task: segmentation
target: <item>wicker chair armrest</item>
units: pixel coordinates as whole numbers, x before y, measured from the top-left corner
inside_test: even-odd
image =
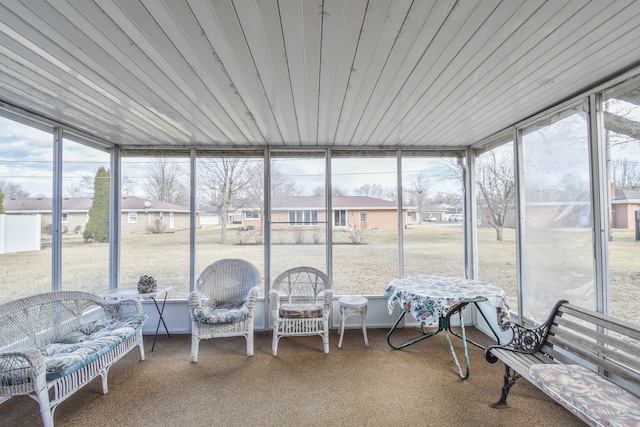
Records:
[[[46,365],[44,356],[36,348],[24,348],[0,353],[0,378],[2,378],[2,385],[6,385],[10,386],[19,382],[23,384],[34,384],[34,389],[43,389],[46,385]]]
[[[259,286],[255,286],[249,290],[246,301],[244,302],[243,306],[247,306],[249,310],[249,313],[254,313],[257,305],[257,300],[260,289],[260,287]]]
[[[204,305],[204,302],[200,291],[193,291],[188,294],[187,300],[188,304],[190,317],[192,321],[197,321],[194,311],[195,309],[200,308]]]
[[[327,289],[323,291],[324,299],[323,316],[324,318],[328,318],[331,310],[332,298],[333,293],[331,289]]]
[[[193,291],[188,294],[187,298],[188,306],[192,309],[199,306],[203,305],[204,302],[200,291]]]
[[[282,293],[278,290],[273,289],[269,291],[269,302],[270,308],[272,315],[272,317],[274,320],[278,318],[278,313],[280,305],[280,299],[282,295]]]

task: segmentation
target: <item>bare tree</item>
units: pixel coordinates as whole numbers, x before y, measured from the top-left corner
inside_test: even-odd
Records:
[[[412,174],[407,177],[407,188],[414,199],[417,205],[418,211],[418,224],[420,224],[422,219],[423,203],[427,196],[428,192],[428,186],[431,180],[422,172],[417,172]]]
[[[18,198],[26,198],[30,197],[30,193],[22,188],[21,184],[10,181],[0,179],[0,190],[4,195],[5,199]]]
[[[179,163],[171,159],[163,158],[158,158],[154,163],[149,163],[146,169],[147,176],[144,188],[148,198],[155,200],[184,205],[188,205],[189,201],[189,192],[188,187],[182,183],[184,172]]]
[[[640,164],[636,161],[625,158],[623,159],[619,158],[612,161],[611,164],[611,178],[616,189],[629,189],[636,190],[640,188]]]
[[[355,189],[355,194],[361,196],[365,196],[372,197],[381,198],[384,193],[384,188],[380,184],[376,183],[372,184],[367,183]]]
[[[479,158],[477,166],[477,172],[476,185],[478,189],[478,194],[481,207],[487,215],[489,224],[496,230],[496,239],[503,242],[503,229],[508,211],[515,208],[515,183],[513,165],[513,161],[507,156],[496,156],[496,149],[488,152],[485,156]]]
[[[121,193],[123,196],[127,196],[135,190],[136,186],[136,182],[126,175],[123,175],[121,182]]]
[[[202,190],[202,195],[206,204],[217,207],[222,218],[221,239],[222,244],[227,243],[227,220],[229,213],[242,208],[247,201],[249,185],[256,179],[261,180],[262,174],[258,174],[256,168],[251,166],[248,159],[232,158],[217,158],[213,159],[202,159],[198,162],[199,174],[199,185]]]
[[[245,189],[246,199],[246,204],[260,208],[260,217],[261,221],[260,234],[264,230],[265,224],[264,199],[264,161],[261,159],[252,166],[248,168],[248,174],[252,177],[248,181]],[[298,188],[294,180],[288,175],[282,172],[281,164],[273,162],[271,166],[270,171],[271,185],[270,187],[272,198],[300,195],[302,190]]]

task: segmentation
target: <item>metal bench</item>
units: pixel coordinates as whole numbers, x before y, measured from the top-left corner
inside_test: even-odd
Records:
[[[640,327],[618,319],[576,306],[562,300],[557,303],[545,323],[534,328],[527,328],[512,322],[505,323],[502,327],[513,332],[513,339],[506,344],[489,346],[485,350],[485,359],[491,363],[501,360],[506,365],[500,400],[491,406],[502,409],[507,406],[507,395],[518,378],[524,377],[589,425],[640,425]]]

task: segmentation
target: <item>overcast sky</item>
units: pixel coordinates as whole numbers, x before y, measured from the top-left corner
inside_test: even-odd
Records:
[[[33,197],[52,197],[52,165],[53,153],[52,144],[53,138],[52,134],[0,117],[0,179],[18,184]],[[384,157],[386,158],[336,159],[332,162],[333,184],[350,194],[354,194],[355,189],[365,184],[377,184],[386,189],[396,187],[396,157]],[[63,187],[63,196],[69,196],[71,186],[80,182],[84,176],[93,177],[100,166],[110,167],[108,153],[85,146],[65,138],[64,142]],[[324,185],[324,159],[286,159],[276,158],[272,161],[280,163],[283,172],[293,177],[299,187],[310,193],[313,189]],[[403,160],[404,176],[421,172],[430,176],[434,194],[437,191],[453,191],[456,183],[445,180],[448,172],[441,159],[407,158]],[[144,197],[144,184],[146,164],[155,160],[123,158],[123,175],[137,182],[133,194]],[[188,170],[189,158],[181,158],[176,161],[186,164],[184,169]]]

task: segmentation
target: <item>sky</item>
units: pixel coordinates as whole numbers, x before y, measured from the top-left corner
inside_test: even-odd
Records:
[[[20,184],[22,190],[27,191],[31,197],[52,197],[52,187],[53,135],[5,118],[0,117],[0,180]],[[348,194],[355,194],[354,190],[365,184],[378,184],[386,189],[394,189],[397,185],[395,156],[386,158],[334,159],[332,163],[333,185],[339,187]],[[73,141],[69,139],[64,139],[63,158],[63,197],[70,197],[72,186],[82,182],[83,177],[93,177],[100,166],[110,167],[109,154]],[[298,187],[309,193],[316,188],[324,185],[324,159],[301,158],[289,159],[273,158],[274,162],[280,163],[283,172],[294,178]],[[420,172],[430,175],[433,191],[454,191],[455,183],[444,179],[448,172],[439,159],[407,158],[403,160],[404,176]],[[144,196],[145,165],[154,159],[125,158],[123,160],[122,173],[137,182],[132,195]],[[188,159],[182,158],[177,161],[188,163]]]
[[[29,192],[30,196],[51,197],[52,191],[53,139],[52,133],[39,130],[5,118],[0,117],[0,180],[9,181],[20,184],[22,190]],[[63,173],[64,180],[63,189],[72,183],[80,182],[84,175],[95,176],[97,170],[101,165],[109,169],[109,154],[80,144],[69,139],[65,139]]]

